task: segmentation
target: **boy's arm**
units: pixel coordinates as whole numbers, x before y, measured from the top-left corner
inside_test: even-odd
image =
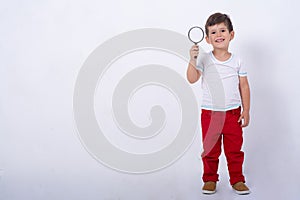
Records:
[[[239,119],[239,122],[243,121],[242,122],[242,127],[245,127],[249,125],[250,117],[250,113],[249,115],[250,109],[250,89],[247,77],[246,76],[244,77],[239,77],[239,86],[242,102],[242,104],[243,110]]]
[[[199,49],[197,45],[193,45],[190,50],[190,60],[188,65],[187,74],[187,78],[190,83],[194,83],[199,80],[199,79],[201,75],[200,71],[196,69],[197,62],[197,58],[199,51]]]

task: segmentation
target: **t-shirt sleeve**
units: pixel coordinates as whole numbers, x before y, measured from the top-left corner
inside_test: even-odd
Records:
[[[247,75],[247,67],[246,67],[244,62],[240,59],[239,60],[239,66],[238,75],[242,77],[248,76]]]

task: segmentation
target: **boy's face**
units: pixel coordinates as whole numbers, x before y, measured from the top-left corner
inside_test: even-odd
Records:
[[[206,41],[213,46],[214,49],[217,49],[228,50],[229,44],[229,43],[234,37],[234,31],[231,31],[229,34],[229,31],[225,24],[223,23],[219,23],[221,24],[218,24],[211,26],[208,27],[208,34],[206,37]]]

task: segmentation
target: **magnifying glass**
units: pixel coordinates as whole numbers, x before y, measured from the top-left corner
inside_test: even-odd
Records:
[[[192,42],[196,45],[201,42],[204,38],[204,32],[202,28],[198,26],[193,26],[195,27],[190,28],[188,32],[188,37],[191,42]],[[198,56],[193,57],[196,59],[197,57]]]

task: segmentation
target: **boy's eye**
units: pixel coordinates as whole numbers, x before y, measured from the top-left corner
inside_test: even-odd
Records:
[[[211,34],[215,34],[217,32],[214,31],[212,32],[211,33]]]
[[[224,29],[222,30],[220,31],[222,32],[226,32],[226,30]]]

